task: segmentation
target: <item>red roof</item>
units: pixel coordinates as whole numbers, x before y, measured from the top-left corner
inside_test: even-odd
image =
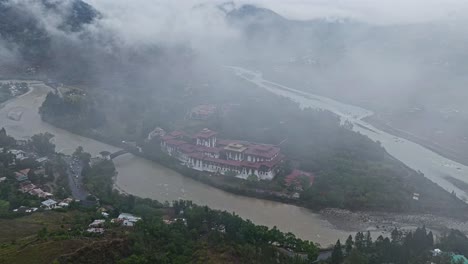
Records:
[[[315,176],[311,173],[295,169],[287,176],[286,175],[285,181],[288,186],[294,183],[297,184],[299,179],[301,176],[308,177],[311,185],[314,181]]]
[[[161,137],[162,142],[163,141],[165,141],[169,140],[174,139],[174,137],[169,135],[168,135]]]
[[[186,135],[183,131],[179,131],[175,130],[177,131],[172,131],[169,135],[176,138],[182,137]]]
[[[218,134],[217,132],[213,131],[210,130],[205,128],[206,129],[204,129],[196,134],[195,136],[194,134],[194,138],[200,138],[207,139],[212,137]]]
[[[273,145],[263,144],[258,144],[245,141],[236,140],[232,140],[220,139],[216,141],[218,142],[217,143],[220,147],[224,147],[227,146],[231,144],[240,144],[246,147],[248,148],[246,149],[244,153],[248,155],[260,157],[269,159],[274,157],[278,154],[280,153],[280,148]]]
[[[169,139],[171,140],[166,140],[166,144],[168,145],[175,146],[180,146],[186,144],[187,144],[187,142],[179,140],[173,139]]]
[[[218,143],[216,144],[223,147],[227,146],[231,144],[236,144],[247,145],[252,144],[246,141],[233,140],[225,139],[218,139],[216,143]]]
[[[276,156],[280,152],[280,148],[276,147],[272,145],[260,145],[252,144],[246,147],[248,147],[248,148],[245,152],[246,155],[250,155],[255,156],[266,158],[272,158]]]
[[[29,173],[31,169],[27,168],[27,169],[20,170],[19,172],[25,175],[29,175],[27,174]]]

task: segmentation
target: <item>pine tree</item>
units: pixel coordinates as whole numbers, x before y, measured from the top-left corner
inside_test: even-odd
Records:
[[[391,242],[394,243],[400,243],[402,239],[402,235],[400,231],[396,228],[391,232]]]
[[[346,241],[345,246],[346,254],[349,255],[353,248],[354,243],[353,238],[350,234]]]
[[[363,233],[359,232],[358,232],[355,237],[355,245],[358,250],[362,250],[364,247],[364,237]]]
[[[338,240],[335,245],[332,252],[331,260],[331,264],[340,264],[343,262],[344,258],[342,250],[342,246],[340,240]]]
[[[350,254],[348,258],[346,259],[345,264],[367,264],[369,263],[369,259],[364,255],[357,250],[358,249],[353,249]]]
[[[371,231],[367,231],[366,235],[364,239],[364,244],[365,248],[370,248],[372,245],[372,238],[370,232]]]
[[[434,245],[434,237],[432,231],[430,231],[427,235],[427,244],[429,248],[432,248]]]

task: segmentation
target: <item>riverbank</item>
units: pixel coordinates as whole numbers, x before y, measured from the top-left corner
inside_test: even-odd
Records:
[[[301,207],[305,209],[320,215],[338,229],[348,232],[365,231],[370,231],[375,238],[380,235],[387,236],[396,228],[407,231],[416,229],[421,226],[425,226],[429,229],[441,234],[450,229],[456,229],[468,234],[468,223],[461,218],[445,217],[441,215],[427,214],[422,213],[416,214],[408,212],[368,211],[353,211],[336,208],[309,208],[302,203],[297,199],[293,199],[286,197],[282,197],[266,192],[260,192],[250,189],[246,189],[242,190],[231,186],[222,184],[214,179],[215,175],[211,176],[207,174],[187,168],[171,157],[166,155],[161,159],[157,159],[139,151],[135,148],[131,153],[136,156],[163,166],[177,172],[183,176],[213,187],[232,194],[288,204]],[[116,147],[125,147],[123,144],[109,139],[103,139],[98,137],[94,137],[95,140],[103,141]],[[123,189],[125,189],[116,182],[117,178],[114,178],[114,188],[125,195],[131,194]]]
[[[416,143],[434,152],[441,156],[446,158],[457,162],[466,166],[468,166],[468,156],[464,155],[453,150],[447,148],[428,139],[422,138],[415,135],[406,131],[392,127],[383,120],[379,119],[374,116],[370,116],[363,119],[363,121],[367,122],[373,126],[397,137],[400,137],[405,139]]]
[[[181,174],[150,161],[128,154],[117,158],[115,162],[118,173],[116,184],[126,193],[145,198],[149,198],[161,201],[186,200],[190,200],[199,205],[206,205],[211,208],[230,212],[234,212],[244,219],[248,219],[257,224],[264,225],[270,227],[276,226],[281,230],[299,235],[299,237],[317,242],[324,246],[335,243],[337,239],[345,239],[349,235],[366,229],[346,230],[339,229],[322,215],[298,206],[261,199],[256,199],[229,193],[194,180]],[[36,133],[48,132],[55,135],[55,143],[59,152],[71,154],[78,146],[82,146],[85,150],[93,155],[97,155],[104,150],[115,152],[121,148],[121,142],[113,142],[118,148],[92,139],[80,136],[50,125],[42,121],[38,113],[38,109],[51,89],[44,85],[37,85],[29,95],[9,101],[5,109],[0,109],[0,120],[8,132],[18,138],[27,138]],[[24,115],[20,121],[13,121],[6,118],[7,110],[20,106],[24,108]],[[105,142],[102,138],[97,138]]]
[[[386,234],[390,233],[393,229],[397,228],[403,230],[412,230],[421,226],[426,226],[428,229],[436,231],[437,234],[442,234],[451,229],[456,229],[468,235],[468,222],[447,217],[428,214],[410,214],[378,212],[353,212],[346,210],[331,208],[320,210],[320,214],[333,224],[338,228],[346,230],[354,230],[358,229],[371,231],[375,233]]]

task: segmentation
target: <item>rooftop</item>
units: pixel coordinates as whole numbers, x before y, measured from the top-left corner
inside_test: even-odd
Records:
[[[180,140],[174,139],[170,139],[165,141],[167,145],[176,146],[181,146],[185,144],[187,144],[187,142]]]
[[[236,152],[243,152],[248,149],[247,148],[247,147],[241,144],[237,143],[231,143],[229,144],[225,147],[223,148],[226,150]]]
[[[51,199],[49,199],[47,200],[42,202],[42,204],[49,207],[50,206],[57,204],[57,202]]]
[[[294,183],[297,183],[300,177],[305,177],[309,178],[310,185],[311,184],[312,184],[314,180],[315,176],[311,173],[303,171],[296,169],[294,169],[285,179],[286,185],[290,185]]]
[[[141,220],[141,217],[138,217],[131,214],[125,213],[121,213],[118,217],[118,219],[131,221],[134,222]]]
[[[265,145],[251,144],[245,152],[245,154],[255,156],[266,158],[272,158],[276,156],[280,152],[280,148],[272,145]]]
[[[194,138],[198,138],[207,139],[217,135],[218,133],[214,131],[209,130],[208,128],[204,128],[203,130],[199,132],[195,135],[194,134]]]

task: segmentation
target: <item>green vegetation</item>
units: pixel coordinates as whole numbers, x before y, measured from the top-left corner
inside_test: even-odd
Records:
[[[170,225],[164,224],[161,220],[149,221],[143,221],[132,235],[132,247],[133,255],[122,263],[229,263],[233,262],[240,263],[309,263],[304,259],[297,257],[290,257],[280,253],[279,248],[287,248],[303,254],[311,259],[317,258],[317,248],[309,242],[298,239],[291,233],[285,234],[275,228],[269,229],[263,226],[256,226],[252,223],[230,213],[215,211],[208,208],[193,205],[189,202],[181,201],[173,203],[176,214],[183,218]]]
[[[87,94],[84,101],[98,101],[100,108],[93,108],[93,116],[105,116],[106,122],[82,122],[90,112],[87,107],[66,109],[65,100],[51,93],[41,108],[43,119],[61,127],[70,122],[78,120],[78,127],[64,126],[74,132],[119,146],[123,140],[137,142],[144,150],[145,157],[175,169],[193,178],[234,193],[293,203],[309,208],[318,209],[325,207],[333,207],[354,210],[373,210],[426,212],[464,217],[467,205],[415,171],[388,155],[379,143],[349,129],[349,125],[341,125],[339,117],[330,112],[299,108],[297,104],[287,99],[275,96],[248,83],[240,82],[228,73],[222,76],[223,81],[217,81],[208,86],[193,84],[190,89],[179,84],[157,89],[157,94],[151,87],[137,86],[130,90],[119,87],[109,91],[98,89]],[[191,133],[207,127],[220,133],[219,137],[280,145],[289,162],[284,164],[278,177],[271,182],[250,180],[244,181],[229,177],[208,177],[197,172],[181,168],[158,151],[159,142],[145,142],[146,136],[156,127],[161,127],[168,131],[180,129]],[[317,175],[311,187],[307,183],[301,191],[284,186],[284,178],[294,167]],[[207,120],[187,120],[187,113],[194,105],[211,103],[225,110],[219,111]],[[412,199],[414,193],[420,193],[420,201]],[[291,199],[295,192],[299,192],[299,199]],[[206,94],[211,95],[207,103]],[[239,83],[246,87],[239,89]]]
[[[310,242],[297,239],[292,233],[284,234],[275,228],[269,229],[263,226],[257,226],[231,213],[216,211],[208,208],[195,205],[188,201],[177,201],[173,203],[173,214],[182,219],[171,225],[164,224],[160,216],[164,206],[156,201],[140,198],[129,195],[122,195],[112,189],[115,169],[111,160],[101,160],[83,172],[85,183],[93,194],[100,198],[101,203],[112,205],[115,209],[114,213],[123,212],[129,212],[143,216],[143,222],[139,223],[135,231],[130,237],[133,245],[131,249],[134,254],[123,263],[134,263],[135,259],[143,263],[197,263],[209,260],[214,256],[229,256],[243,263],[271,263],[272,259],[280,258],[282,263],[302,263],[300,258],[291,258],[279,253],[277,247],[286,248],[305,254],[312,259],[316,259],[317,251],[316,246]],[[222,262],[233,260],[223,259]]]
[[[17,146],[15,138],[9,137],[3,127],[0,131],[0,147],[2,150],[0,153],[0,178],[7,178],[2,182],[0,182],[0,217],[8,218],[20,216],[23,214],[11,211],[22,206],[29,207],[40,207],[40,200],[38,197],[19,191],[20,184],[15,177],[15,172],[25,169],[30,169],[27,175],[30,182],[40,186],[45,190],[50,192],[54,191],[57,198],[68,198],[70,193],[68,184],[67,169],[67,165],[60,155],[55,155],[55,145],[49,141],[54,136],[48,133],[34,135],[26,146]],[[34,172],[40,168],[40,164],[30,157],[22,160],[16,160],[15,156],[9,151],[14,148],[23,148],[28,151],[32,151],[38,154],[47,155],[51,158],[38,173]]]
[[[31,141],[29,142],[32,148],[35,152],[41,156],[52,155],[50,154],[55,154],[55,145],[49,141],[55,136],[51,134],[46,132],[47,133],[36,134],[31,137]]]
[[[97,127],[103,123],[106,120],[97,108],[94,100],[79,90],[70,90],[65,93],[62,98],[58,93],[49,92],[43,105],[41,106],[39,111],[43,120],[54,124],[62,128],[74,131],[83,131]]]
[[[455,230],[451,230],[442,236],[439,242],[434,242],[434,235],[423,227],[416,230],[405,234],[396,229],[391,233],[391,238],[385,238],[380,236],[373,242],[369,232],[365,234],[361,233],[357,233],[354,240],[352,236],[348,238],[344,247],[338,240],[333,249],[330,259],[320,263],[335,264],[360,264],[383,263],[406,264],[437,263],[435,264],[456,264],[459,262],[453,262],[451,257],[455,254],[468,255],[468,237]],[[435,254],[431,251],[438,247],[443,252]]]

